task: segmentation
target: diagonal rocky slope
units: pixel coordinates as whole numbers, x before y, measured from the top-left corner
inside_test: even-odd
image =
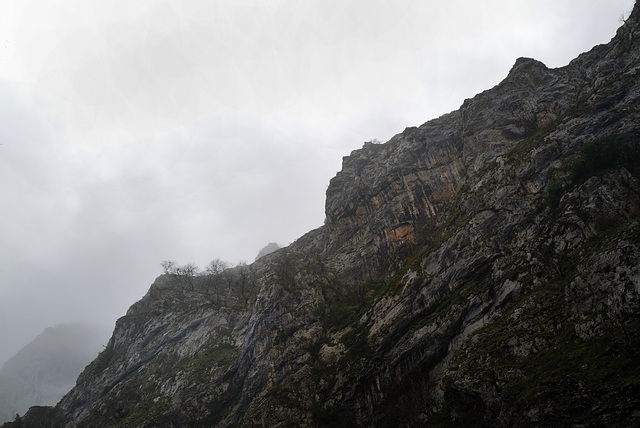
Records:
[[[237,267],[213,276],[160,275],[145,296],[119,320],[106,350],[84,370],[75,387],[55,408],[35,407],[20,420],[6,426],[83,427],[382,426],[632,426],[640,424],[640,216],[640,9],[638,5],[609,44],[596,47],[560,69],[551,69],[532,59],[519,58],[503,82],[467,101],[456,111],[400,133],[384,144],[368,144],[343,159],[343,167],[327,188],[326,225],[250,265]]]

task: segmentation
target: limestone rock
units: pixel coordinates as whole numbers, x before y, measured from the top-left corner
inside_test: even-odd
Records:
[[[366,144],[343,159],[343,167],[327,188],[325,225],[255,263],[225,271],[225,276],[189,278],[162,275],[118,323],[107,348],[80,376],[76,386],[53,410],[52,427],[309,426],[630,426],[640,424],[640,333],[639,299],[640,291],[640,79],[640,9],[638,5],[612,41],[581,55],[564,68],[551,69],[536,60],[520,58],[500,84],[464,102],[460,109],[400,133],[384,144]]]

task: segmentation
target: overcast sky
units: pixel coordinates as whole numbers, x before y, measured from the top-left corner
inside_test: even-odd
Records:
[[[633,0],[493,0],[387,1],[365,0],[173,1],[3,0],[0,4],[0,195],[0,364],[49,325],[80,320],[112,324],[144,293],[159,273],[161,260],[203,265],[214,258],[250,262],[269,241],[285,245],[323,223],[325,187],[341,166],[341,158],[371,139],[385,141],[408,126],[416,126],[459,107],[465,99],[502,81],[518,56],[535,57],[551,67],[565,66],[576,55],[613,38],[621,17],[632,9]]]

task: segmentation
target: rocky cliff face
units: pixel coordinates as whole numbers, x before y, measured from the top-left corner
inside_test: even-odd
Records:
[[[640,301],[640,10],[638,6],[610,43],[597,47],[560,69],[550,69],[533,59],[519,59],[502,83],[468,100],[457,111],[400,133],[384,144],[368,144],[343,159],[343,167],[327,189],[326,225],[252,264],[207,277],[160,276],[146,295],[119,320],[107,349],[80,375],[76,387],[53,409],[36,408],[22,419],[22,427],[46,419],[50,427],[303,426],[528,426],[630,426],[640,424]]]

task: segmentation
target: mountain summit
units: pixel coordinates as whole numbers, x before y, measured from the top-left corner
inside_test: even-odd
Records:
[[[631,426],[640,424],[640,141],[640,7],[636,7],[609,44],[596,47],[561,68],[551,69],[533,59],[519,58],[502,83],[464,102],[460,109],[417,127],[408,128],[384,144],[366,144],[343,159],[343,167],[327,188],[325,225],[253,263],[208,276],[162,275],[117,324],[107,347],[81,374],[76,385],[55,407],[37,407],[6,427],[149,427],[376,426]]]

